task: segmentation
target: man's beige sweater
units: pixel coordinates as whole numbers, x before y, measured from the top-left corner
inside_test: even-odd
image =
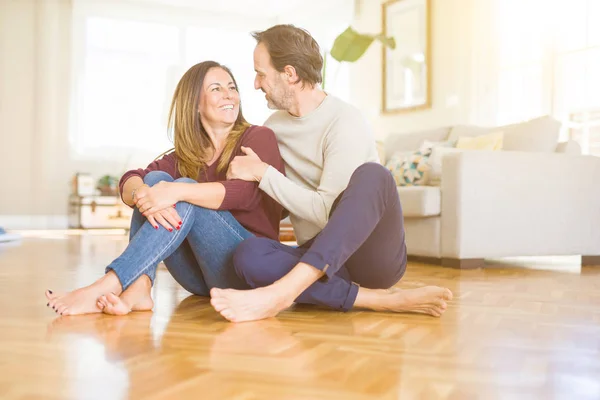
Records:
[[[319,107],[306,116],[294,117],[286,111],[276,111],[264,124],[275,132],[285,167],[287,177],[272,167],[268,168],[261,181],[259,187],[289,211],[291,220],[298,243],[302,244],[317,235],[326,225],[333,202],[347,186],[350,178],[356,168],[365,163],[379,161],[374,137],[365,119],[357,108],[331,95],[327,95]]]

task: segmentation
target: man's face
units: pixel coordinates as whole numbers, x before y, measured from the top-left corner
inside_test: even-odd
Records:
[[[281,110],[288,110],[291,106],[292,92],[291,88],[285,78],[285,73],[280,73],[272,66],[270,56],[266,47],[263,43],[259,43],[254,50],[254,66],[256,73],[254,84],[255,89],[259,89],[264,92],[270,109]]]

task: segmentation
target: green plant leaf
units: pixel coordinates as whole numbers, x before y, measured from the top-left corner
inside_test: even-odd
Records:
[[[349,26],[345,31],[340,34],[335,40],[330,53],[333,58],[340,62],[344,61],[353,62],[357,61],[367,50],[374,40],[378,40],[384,45],[390,48],[394,49],[396,45],[393,37],[386,37],[381,34],[377,35],[363,34],[357,32]]]
[[[345,31],[336,38],[333,45],[330,53],[334,59],[340,62],[345,61],[353,62],[359,59],[373,42],[374,38],[368,35],[359,34],[349,26]]]
[[[396,43],[394,38],[392,37],[386,37],[382,34],[375,36],[375,39],[379,40],[383,45],[393,50],[396,48]]]

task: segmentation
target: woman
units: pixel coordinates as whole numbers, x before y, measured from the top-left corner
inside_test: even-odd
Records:
[[[238,155],[254,152],[267,162],[275,166],[283,173],[284,167],[273,131],[267,128],[249,125],[243,117],[236,83],[229,69],[215,62],[207,61],[194,66],[185,73],[175,91],[169,115],[169,126],[174,133],[175,151],[150,164],[147,168],[129,171],[121,178],[120,191],[124,202],[135,208],[131,224],[130,242],[123,254],[107,266],[105,275],[91,285],[60,296],[47,291],[48,305],[61,315],[72,315],[97,312],[122,315],[134,310],[149,310],[154,306],[150,294],[158,263],[163,260],[173,277],[187,290],[197,295],[208,296],[212,287],[245,289],[250,287],[234,273],[232,256],[235,249],[243,240],[255,236],[277,239],[282,207],[259,189],[257,183],[240,180],[225,180],[229,164]]]

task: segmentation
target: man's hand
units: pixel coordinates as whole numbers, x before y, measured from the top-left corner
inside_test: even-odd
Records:
[[[248,181],[253,181],[260,182],[269,165],[263,162],[262,162],[256,153],[250,148],[242,146],[241,149],[245,156],[236,156],[230,164],[227,174],[227,180],[238,179]]]

